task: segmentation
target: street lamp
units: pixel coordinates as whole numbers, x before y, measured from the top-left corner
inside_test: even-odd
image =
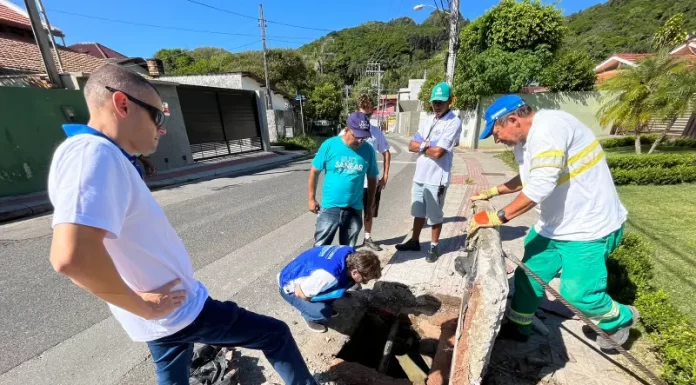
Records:
[[[419,11],[423,9],[425,7],[429,7],[437,10],[437,8],[431,5],[419,4],[413,7],[414,11]]]
[[[451,9],[449,12],[442,10],[448,14],[450,23],[449,30],[449,44],[446,68],[446,80],[451,85],[453,84],[454,72],[459,39],[459,0],[451,0]],[[430,7],[438,11],[437,7],[425,4],[419,4],[413,7],[414,11],[419,11],[426,7]]]

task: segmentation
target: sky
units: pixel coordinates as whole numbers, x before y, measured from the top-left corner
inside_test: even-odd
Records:
[[[261,49],[261,38],[257,18],[259,14],[259,1],[237,0],[123,0],[115,1],[93,0],[43,0],[51,24],[61,29],[66,35],[65,41],[68,45],[80,42],[98,42],[128,56],[150,58],[159,48],[182,48],[191,49],[207,46],[224,48],[233,52]],[[264,16],[268,20],[266,31],[269,48],[297,48],[335,30],[353,27],[368,21],[387,21],[399,17],[410,17],[418,23],[422,22],[433,9],[427,7],[420,11],[414,11],[413,7],[421,2],[417,0],[263,0]],[[460,0],[460,11],[467,19],[475,19],[500,0]],[[566,15],[605,1],[601,0],[542,0],[547,3],[556,2]],[[427,5],[435,6],[435,0],[422,0]],[[23,0],[10,0],[23,7]]]

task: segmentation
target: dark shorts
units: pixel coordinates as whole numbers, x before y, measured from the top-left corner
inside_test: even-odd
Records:
[[[375,218],[378,216],[379,205],[381,194],[381,188],[382,187],[378,186],[377,187],[375,195],[373,208],[372,217]],[[364,190],[363,199],[363,203],[364,207],[367,207],[367,196],[368,190],[366,187]]]

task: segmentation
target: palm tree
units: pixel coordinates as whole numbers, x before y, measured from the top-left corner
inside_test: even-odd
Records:
[[[661,144],[678,118],[690,112],[693,113],[696,106],[694,103],[694,96],[696,93],[696,72],[690,70],[684,61],[683,65],[675,69],[672,73],[668,74],[665,78],[658,86],[653,94],[651,103],[656,113],[657,118],[666,124],[665,129],[653,144],[648,152],[650,155]]]
[[[635,149],[637,154],[641,154],[640,134],[650,127],[650,122],[662,114],[655,98],[656,92],[663,92],[673,73],[683,71],[686,64],[664,52],[646,59],[637,66],[620,70],[618,74],[600,84],[599,89],[606,92],[601,99],[601,106],[596,114],[602,124],[612,124],[627,129],[633,128],[635,135]]]

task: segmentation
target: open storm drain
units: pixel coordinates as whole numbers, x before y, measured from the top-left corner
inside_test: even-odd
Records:
[[[366,313],[352,335],[349,341],[342,348],[337,357],[345,361],[357,363],[376,370],[393,378],[408,379],[415,383],[424,382],[430,370],[437,348],[438,340],[423,338],[415,331],[408,317],[404,315],[398,317],[391,315],[374,312]]]

